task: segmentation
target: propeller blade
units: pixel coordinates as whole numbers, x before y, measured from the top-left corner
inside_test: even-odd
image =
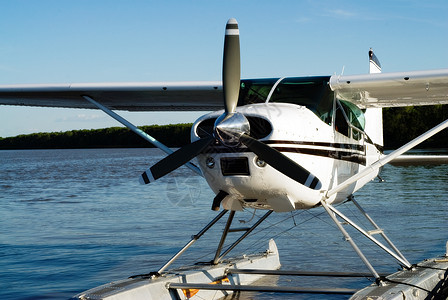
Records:
[[[147,170],[141,175],[140,182],[142,184],[147,184],[156,180],[160,178],[174,170],[183,165],[195,157],[201,152],[215,140],[212,136],[207,138],[204,138],[187,145],[179,149],[163,159]]]
[[[236,20],[232,18],[227,22],[226,26],[223,59],[223,72],[222,76],[223,82],[223,89],[225,105],[225,112],[229,114],[234,113],[237,105],[240,86],[240,52],[239,33],[238,24]]]
[[[245,134],[241,137],[240,141],[245,145],[261,159],[274,168],[285,175],[298,182],[312,189],[318,190],[323,186],[319,179],[312,174],[307,170],[275,149]]]

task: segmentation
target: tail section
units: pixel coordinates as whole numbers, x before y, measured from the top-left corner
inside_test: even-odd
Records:
[[[372,49],[373,48],[370,48],[369,53],[369,72],[370,74],[377,73],[381,73],[381,65],[378,59],[375,55]]]
[[[383,138],[383,123],[382,108],[368,108],[365,112],[366,124],[365,131],[374,143],[382,147],[384,145]],[[373,52],[372,48],[370,48],[369,53],[369,74],[381,73],[381,65],[378,59]]]

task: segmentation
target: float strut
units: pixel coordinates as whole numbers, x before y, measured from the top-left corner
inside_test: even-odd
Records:
[[[366,218],[379,232],[382,237],[402,260],[402,261],[399,262],[403,263],[408,269],[412,266],[411,265],[404,256],[399,250],[392,242],[387,236],[384,232],[373,220],[367,213],[359,204],[355,199],[353,195],[350,199],[356,206],[359,210]]]
[[[220,242],[216,251],[215,256],[212,263],[216,265],[219,261],[219,256],[221,252],[222,248],[228,233],[235,214],[235,211],[232,210],[229,215],[226,225],[222,234]]]
[[[233,249],[245,238],[256,228],[274,211],[270,210],[269,211],[265,213],[262,217],[239,238],[230,246],[218,257],[220,258],[215,258],[213,262],[215,264],[216,264],[223,259],[222,258],[226,255]]]
[[[170,265],[181,255],[192,245],[207,231],[222,217],[227,213],[227,210],[223,210],[206,226],[196,235],[192,236],[192,239],[177,253],[164,265],[158,270],[156,274],[160,274]]]
[[[396,253],[395,253],[380,242],[376,239],[370,234],[364,230],[343,214],[335,208],[332,206],[327,204],[329,209],[335,214],[337,215],[351,226],[373,242],[374,243],[390,255],[395,259],[402,265],[406,267],[406,268],[411,270],[412,266],[405,258],[399,257],[401,256]],[[381,233],[383,231],[382,230],[378,228],[373,232]]]
[[[343,227],[327,204],[325,200],[321,200],[321,203],[324,208],[328,214],[337,226],[344,236],[345,240],[348,241],[358,255],[370,271],[375,278],[378,283],[381,280],[379,275],[364,255],[359,248],[352,239],[348,233]]]

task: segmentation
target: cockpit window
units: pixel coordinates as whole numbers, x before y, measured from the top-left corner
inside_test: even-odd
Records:
[[[290,103],[305,106],[316,114],[322,120],[328,124],[331,124],[334,95],[328,85],[329,76],[324,76],[320,77],[308,77],[286,78],[282,80],[275,88],[269,101],[271,103]],[[241,80],[241,85],[239,101],[239,105],[243,105],[255,103],[264,103],[274,85],[278,80],[278,78],[272,79]]]
[[[272,78],[268,79],[241,80],[239,98],[238,102],[238,106],[240,106],[257,103],[265,103],[268,95],[273,86],[278,79],[279,78]]]

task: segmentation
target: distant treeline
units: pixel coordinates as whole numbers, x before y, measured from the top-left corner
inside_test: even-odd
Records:
[[[421,106],[393,108],[387,108],[383,109],[384,137],[384,144],[386,149],[393,149],[401,146],[430,129],[447,119],[448,119],[448,105],[437,105],[433,106]],[[448,129],[446,129],[416,147],[418,148],[448,148]]]
[[[64,132],[38,133],[6,138],[0,138],[0,149],[49,149],[72,148],[122,148],[151,147],[151,144],[126,128],[117,127],[95,130],[76,130]],[[427,106],[384,109],[384,140],[386,149],[397,148],[448,118],[448,105],[439,105],[435,106]],[[139,127],[144,131],[169,147],[179,147],[190,142],[190,134],[191,124],[159,125]],[[419,146],[419,148],[448,148],[448,130],[444,130]]]
[[[151,147],[152,145],[141,137],[124,127],[113,127],[109,128],[92,130],[75,130],[63,132],[41,133],[37,133],[5,138],[0,138],[0,149],[43,149],[88,148],[128,148]],[[139,128],[167,146],[172,147],[179,147],[190,142],[190,134],[191,124],[177,124],[173,125],[161,125],[143,126]]]

